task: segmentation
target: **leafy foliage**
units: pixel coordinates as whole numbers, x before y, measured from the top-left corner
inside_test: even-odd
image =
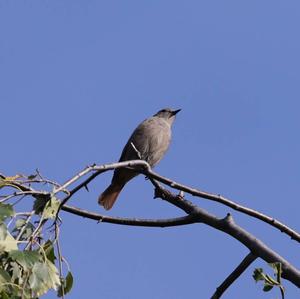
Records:
[[[34,203],[33,210],[28,212],[14,212],[15,205],[7,202],[12,198],[20,191],[24,191],[22,180],[23,176],[5,177],[0,175],[0,191],[10,189],[19,191],[7,196],[1,196],[0,207],[0,298],[6,299],[25,299],[38,298],[46,293],[51,289],[56,290],[59,297],[63,297],[71,290],[73,283],[73,277],[68,267],[64,278],[62,264],[63,259],[58,249],[59,235],[56,221],[51,227],[45,228],[44,224],[48,221],[55,220],[60,201],[50,192],[44,194],[40,192],[33,196],[35,198]],[[38,175],[32,175],[24,178],[27,180],[35,180]]]
[[[8,204],[6,204],[0,203],[0,221],[4,221],[7,218],[11,216],[13,216],[14,212],[12,206]]]
[[[12,177],[4,177],[2,174],[0,177],[0,189],[6,187],[11,187],[18,190],[22,190],[21,189],[17,182],[17,179],[21,177],[21,175],[17,175]]]
[[[73,276],[71,272],[68,272],[67,276],[61,280],[61,285],[59,289],[58,290],[58,297],[63,297],[63,295],[67,294],[71,289],[73,285]]]
[[[28,281],[31,289],[37,296],[40,296],[47,292],[50,288],[52,288],[56,290],[60,285],[60,279],[59,277],[57,268],[53,265],[54,264],[47,259],[45,260],[47,261],[39,261],[34,264],[32,268],[31,274]]]
[[[281,297],[283,299],[284,299],[284,294],[285,290],[282,284],[281,285],[281,280],[282,270],[281,263],[272,263],[268,264],[273,268],[275,278],[265,273],[263,269],[261,268],[257,268],[254,270],[253,277],[256,282],[262,281],[263,283],[263,291],[267,292],[273,289],[273,287],[277,287],[280,289]]]

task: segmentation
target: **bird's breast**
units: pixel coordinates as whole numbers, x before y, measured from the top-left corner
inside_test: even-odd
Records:
[[[145,135],[146,146],[143,149],[143,154],[144,158],[152,167],[156,165],[163,157],[169,146],[171,138],[171,130],[169,125],[166,121],[162,120],[157,120],[150,123],[147,129],[147,133]]]

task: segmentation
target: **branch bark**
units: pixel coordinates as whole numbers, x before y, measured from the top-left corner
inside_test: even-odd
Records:
[[[268,263],[281,262],[283,272],[282,277],[290,281],[295,285],[300,288],[300,271],[293,266],[286,260],[253,235],[242,228],[235,223],[232,216],[229,214],[224,218],[218,218],[178,195],[176,195],[161,187],[160,188],[156,188],[155,197],[159,197],[176,206],[186,212],[191,217],[189,218],[183,217],[160,220],[134,219],[111,217],[93,213],[69,206],[63,206],[62,209],[67,212],[87,218],[98,221],[117,224],[138,226],[167,227],[177,225],[182,225],[194,223],[204,223],[231,236],[246,246],[254,256],[260,257]]]
[[[295,240],[300,243],[300,234],[281,222],[267,215],[247,207],[241,205],[220,195],[210,193],[186,186],[186,185],[178,183],[170,179],[158,174],[151,169],[148,163],[142,160],[133,160],[129,161],[100,165],[94,165],[87,167],[78,174],[69,180],[54,192],[58,193],[90,172],[95,172],[80,184],[70,191],[70,194],[63,198],[60,209],[75,193],[84,187],[100,174],[106,171],[124,167],[134,168],[138,172],[142,173],[148,177],[156,180],[175,189],[182,191],[197,197],[214,201],[229,207],[235,210],[265,222],[291,237],[291,239]]]
[[[291,237],[291,239],[295,240],[300,243],[300,234],[286,225],[279,221],[269,216],[257,211],[241,205],[220,195],[210,193],[193,188],[187,186],[176,182],[160,175],[156,173],[151,169],[148,164],[146,170],[144,173],[148,176],[175,189],[186,192],[194,196],[198,197],[203,198],[217,202],[229,207],[237,211],[245,214],[260,220],[267,223],[283,232]]]
[[[161,198],[175,205],[183,210],[187,213],[197,217],[198,222],[206,224],[231,236],[240,242],[249,249],[252,254],[261,258],[268,263],[281,262],[283,272],[282,277],[290,281],[300,289],[300,271],[292,265],[285,259],[266,245],[260,240],[250,233],[235,223],[233,218],[230,213],[224,218],[218,218],[183,198],[179,195],[175,195],[169,191],[161,187],[156,189],[156,196]]]
[[[194,215],[189,215],[181,217],[166,219],[143,219],[133,218],[111,217],[107,216],[96,213],[94,213],[75,207],[65,205],[61,209],[72,214],[98,221],[99,222],[116,224],[123,225],[135,226],[152,227],[169,227],[185,225],[189,224],[196,223]]]
[[[255,261],[257,257],[250,252],[234,270],[224,281],[216,290],[211,299],[220,299],[223,294],[246,269]]]
[[[134,219],[110,217],[78,209],[73,207],[65,206],[62,207],[63,210],[71,213],[95,220],[103,222],[125,225],[163,227],[189,224],[197,222],[206,224],[231,236],[239,241],[247,247],[253,255],[261,258],[268,263],[281,262],[283,271],[282,277],[290,281],[297,286],[300,287],[300,271],[293,266],[286,260],[253,235],[235,223],[232,216],[229,214],[224,218],[218,218],[190,202],[179,195],[176,195],[154,182],[156,186],[155,193],[155,197],[158,197],[172,204],[181,209],[188,214],[190,218],[183,217],[170,219],[158,220]]]

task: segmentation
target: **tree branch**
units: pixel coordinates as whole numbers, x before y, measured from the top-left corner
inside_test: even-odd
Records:
[[[140,160],[132,160],[134,161],[129,161],[107,164],[101,165],[99,166],[95,165],[89,166],[84,169],[79,173],[77,175],[70,179],[64,184],[59,188],[55,190],[55,194],[61,191],[78,180],[82,177],[91,172],[96,171],[81,183],[70,191],[68,195],[64,198],[62,200],[59,208],[57,214],[58,214],[60,210],[73,195],[81,189],[87,187],[88,183],[89,183],[95,178],[99,175],[106,171],[115,169],[120,168],[129,167],[144,166],[142,167],[148,166],[150,167],[148,163],[144,161]]]
[[[211,214],[178,195],[176,195],[169,191],[161,187],[155,193],[157,197],[160,197],[170,203],[175,205],[183,210],[187,213],[197,217],[198,222],[206,224],[231,236],[246,246],[252,254],[262,259],[268,263],[280,262],[282,266],[282,277],[290,281],[295,285],[300,288],[300,271],[292,265],[286,260],[253,235],[235,223],[232,216],[229,214],[223,219],[217,217]]]
[[[267,223],[283,232],[291,237],[291,239],[295,240],[300,243],[300,234],[286,225],[279,221],[269,216],[257,211],[241,205],[220,195],[210,193],[193,188],[187,186],[176,182],[160,175],[156,173],[151,169],[149,164],[144,172],[147,176],[152,178],[173,188],[179,190],[186,192],[194,196],[211,200],[220,203],[233,209],[239,212],[243,213]]]
[[[229,214],[224,218],[218,218],[190,202],[179,195],[176,195],[162,187],[158,185],[155,190],[155,197],[159,197],[185,211],[191,218],[180,217],[180,218],[160,220],[134,219],[110,217],[88,212],[80,209],[67,206],[63,206],[62,209],[68,212],[95,220],[105,222],[124,225],[164,227],[167,226],[180,225],[192,223],[204,223],[231,236],[246,246],[254,256],[260,257],[268,263],[281,262],[283,271],[282,277],[290,281],[296,286],[300,287],[300,271],[293,266],[286,260],[249,232],[239,226],[234,222],[233,217]]]
[[[242,261],[236,268],[224,281],[216,290],[211,299],[220,299],[223,294],[246,269],[255,261],[257,257],[250,252]]]
[[[56,189],[54,193],[66,192],[66,188],[89,173],[95,172],[70,191],[68,191],[68,195],[63,198],[60,207],[66,211],[77,215],[103,222],[125,225],[163,227],[188,224],[197,222],[206,224],[225,233],[230,235],[246,246],[253,255],[261,258],[269,263],[280,262],[282,266],[282,277],[290,281],[300,288],[300,271],[293,266],[282,257],[254,236],[236,224],[229,213],[224,219],[218,218],[185,199],[180,195],[176,195],[162,187],[156,182],[156,180],[177,189],[198,197],[209,199],[220,203],[246,214],[261,220],[279,229],[289,235],[300,243],[300,235],[285,225],[270,217],[256,211],[237,204],[221,196],[201,191],[175,182],[169,179],[159,175],[152,171],[148,163],[141,160],[128,161],[98,166],[94,165],[88,167]],[[127,167],[145,175],[150,178],[155,187],[155,197],[159,197],[181,209],[189,215],[184,217],[154,220],[152,219],[135,219],[110,217],[89,212],[76,208],[65,206],[65,203],[77,192],[84,187],[97,176],[105,171],[123,167]],[[36,192],[32,187],[23,185],[21,182],[14,181],[14,185],[20,187],[20,191],[29,191]],[[46,196],[51,193],[43,193]]]
[[[194,196],[211,200],[220,203],[237,211],[243,213],[260,220],[278,229],[289,236],[294,240],[300,243],[300,234],[281,222],[269,216],[257,211],[241,205],[220,195],[213,194],[183,185],[158,174],[151,169],[148,163],[142,160],[133,160],[129,161],[100,165],[93,165],[85,168],[78,174],[69,180],[63,185],[55,191],[57,193],[84,176],[85,175],[91,172],[95,172],[80,184],[70,191],[70,193],[64,198],[62,200],[60,208],[67,202],[72,195],[84,187],[96,177],[100,174],[106,171],[124,167],[133,168],[138,172],[142,173],[149,177],[167,185],[175,189],[186,192]]]
[[[167,219],[145,219],[131,218],[111,217],[91,212],[77,208],[65,205],[61,209],[72,214],[95,220],[99,222],[116,224],[123,225],[135,226],[152,227],[168,227],[184,225],[191,224],[196,222],[193,215],[189,215],[182,217],[173,218]]]

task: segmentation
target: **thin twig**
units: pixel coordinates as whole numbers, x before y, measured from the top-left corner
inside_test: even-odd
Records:
[[[39,184],[43,183],[41,184],[47,184],[52,185],[59,188],[60,186],[61,188],[61,185],[51,180],[45,179],[25,179],[27,180],[23,179],[25,180],[20,181],[22,180],[15,180],[19,183],[26,184],[31,184],[35,183]]]
[[[56,221],[55,223],[55,227],[56,243],[58,258],[59,269],[59,273],[61,285],[62,295],[61,297],[64,298],[64,293],[63,276],[62,258],[62,257],[60,245],[59,240],[59,227]]]
[[[28,237],[28,242],[26,246],[25,245],[25,250],[26,250],[30,247],[30,243],[31,245],[35,240],[35,238],[39,235],[40,231],[43,227],[45,223],[46,223],[48,219],[45,219],[42,215],[40,219],[40,220],[36,228],[29,238]]]
[[[1,203],[5,202],[11,199],[12,198],[20,196],[29,195],[33,195],[46,194],[43,192],[35,191],[31,191],[32,190],[28,191],[25,191],[15,192],[12,194],[8,195],[4,197],[0,200]]]
[[[82,217],[91,219],[97,221],[101,223],[109,223],[123,225],[133,226],[154,227],[170,227],[184,225],[191,224],[196,222],[193,215],[189,215],[181,217],[166,219],[146,219],[130,218],[112,217],[103,215],[96,213],[91,212],[75,207],[65,205],[61,209],[65,211]]]
[[[28,216],[24,224],[17,237],[16,236],[16,241],[19,241],[22,235],[27,227],[27,226],[35,212],[36,211],[32,211]]]
[[[70,179],[58,188],[54,190],[53,194],[56,194],[67,188],[68,186],[72,184],[76,181],[78,180],[85,175],[93,170],[94,164],[93,166],[89,166],[84,169],[76,175]]]
[[[233,284],[235,280],[237,280],[242,273],[256,260],[257,256],[254,255],[250,252],[234,270],[224,281],[216,290],[211,299],[219,299],[228,288]]]

